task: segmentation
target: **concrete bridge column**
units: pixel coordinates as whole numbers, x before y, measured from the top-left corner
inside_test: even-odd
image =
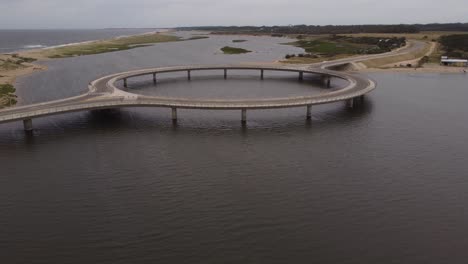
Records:
[[[311,115],[312,111],[312,105],[307,105],[307,120],[310,120],[312,116],[312,113]]]
[[[127,78],[123,79],[124,83],[124,87],[127,88],[128,87],[127,83],[127,79],[125,79]]]
[[[27,131],[32,131],[33,129],[32,119],[25,119],[24,121],[23,119],[24,130]]]
[[[304,73],[303,72],[299,72],[299,81],[303,81],[303,79]]]
[[[261,80],[264,80],[264,71],[262,68],[261,73]]]
[[[177,121],[178,118],[177,113],[177,108],[173,107],[175,108],[172,108],[172,119],[173,121]]]
[[[326,83],[328,89],[329,88],[331,87],[331,77],[329,76],[328,75]]]
[[[347,100],[347,107],[351,109],[353,109],[355,105],[355,103],[354,98]]]
[[[242,109],[241,120],[242,124],[246,124],[247,122],[247,109]]]
[[[191,78],[191,70],[188,70],[187,73],[188,79],[190,82]]]
[[[224,78],[226,81],[227,77],[227,69],[224,69]]]
[[[153,73],[153,82],[156,86],[157,83],[157,80],[156,73]]]

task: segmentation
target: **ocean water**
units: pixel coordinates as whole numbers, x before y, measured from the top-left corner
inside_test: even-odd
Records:
[[[80,42],[111,38],[121,36],[140,34],[150,32],[156,31],[159,29],[97,29],[93,30],[85,29],[78,29],[76,30],[0,30],[0,53],[7,53],[30,49],[44,48],[54,46]]]

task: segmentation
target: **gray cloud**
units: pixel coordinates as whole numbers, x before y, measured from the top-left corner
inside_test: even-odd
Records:
[[[400,23],[465,22],[468,9],[465,0],[428,1],[424,0],[394,0],[390,1],[372,0],[269,0],[232,0],[228,1],[202,0],[0,0],[0,9],[3,13],[0,17],[0,28],[93,28],[116,27],[164,27],[210,25],[276,25],[299,24],[387,24]]]

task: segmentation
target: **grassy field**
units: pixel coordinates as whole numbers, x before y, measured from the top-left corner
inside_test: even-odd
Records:
[[[26,66],[22,64],[25,63],[30,63],[36,61],[36,59],[27,57],[22,57],[16,54],[12,55],[4,55],[0,56],[0,72],[3,71],[7,71],[16,70],[24,67]]]
[[[149,34],[133,36],[93,42],[67,46],[51,49],[42,50],[38,52],[44,56],[50,58],[62,58],[97,54],[132,49],[152,45],[156,43],[166,42],[181,41],[179,37],[160,34],[154,33],[156,34]],[[194,37],[193,39],[205,38],[200,36],[201,37]]]
[[[374,42],[369,42],[369,39],[364,40],[349,36],[318,35],[314,36],[302,36],[300,40],[290,43],[286,43],[286,45],[291,45],[305,49],[306,54],[295,54],[287,55],[285,60],[281,62],[295,64],[307,64],[339,59],[361,54],[373,54],[386,52],[388,50],[383,50],[379,45],[369,43],[375,43],[379,40],[371,40]]]
[[[296,42],[288,43],[297,47],[303,48],[307,53],[320,54],[329,57],[334,56],[340,54],[354,54],[358,53],[361,49],[371,48],[370,45],[351,43],[343,41],[335,41],[327,37],[323,37],[323,38],[300,40]]]
[[[239,54],[250,53],[251,51],[245,49],[232,47],[226,46],[222,48],[221,51],[223,51],[224,54],[231,54],[229,55],[235,54]]]

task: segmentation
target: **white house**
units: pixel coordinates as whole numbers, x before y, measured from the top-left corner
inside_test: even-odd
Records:
[[[449,58],[446,56],[442,56],[441,59],[441,65],[450,66],[457,66],[468,67],[468,60],[466,59],[453,59]]]

